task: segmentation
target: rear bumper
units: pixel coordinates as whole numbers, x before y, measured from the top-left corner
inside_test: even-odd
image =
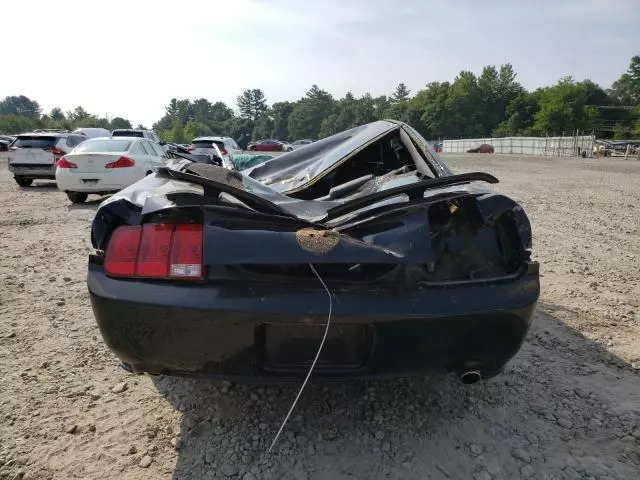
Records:
[[[106,276],[99,265],[89,264],[88,284],[94,313],[105,342],[130,371],[200,376],[281,378],[298,378],[304,375],[321,339],[327,317],[328,303],[325,291],[230,283],[179,285],[161,282],[117,280]],[[405,291],[383,292],[378,290],[335,291],[330,336],[314,375],[325,377],[376,377],[399,376],[439,371],[474,369],[489,377],[501,371],[504,365],[519,349],[529,328],[533,311],[539,295],[538,264],[531,264],[528,272],[516,280],[488,285],[468,285],[451,288],[430,287]]]
[[[134,183],[143,177],[135,172],[127,172],[126,169],[113,169],[113,171],[99,172],[79,172],[68,169],[64,169],[56,172],[55,177],[59,189],[63,191],[90,193],[98,192],[103,193],[116,192]]]
[[[10,172],[17,176],[36,179],[55,179],[56,166],[53,164],[39,164],[17,163],[10,162],[8,165]]]

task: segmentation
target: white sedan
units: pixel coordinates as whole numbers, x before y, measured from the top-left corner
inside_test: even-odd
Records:
[[[90,193],[94,194],[103,195],[116,192],[136,182],[152,172],[155,168],[166,165],[167,160],[160,146],[146,139],[133,137],[117,137],[113,138],[96,138],[86,140],[69,153],[58,160],[56,171],[56,181],[59,189],[64,191],[72,203],[81,203],[85,201]]]

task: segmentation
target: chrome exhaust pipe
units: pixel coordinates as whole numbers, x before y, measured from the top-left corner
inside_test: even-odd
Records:
[[[468,385],[476,383],[482,379],[482,375],[481,375],[480,371],[475,370],[471,370],[469,371],[463,372],[460,376],[460,380],[461,380],[463,384]]]

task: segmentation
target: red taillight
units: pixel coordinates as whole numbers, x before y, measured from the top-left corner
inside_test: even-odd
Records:
[[[173,232],[173,225],[161,224],[147,224],[143,226],[136,272],[136,276],[149,277],[168,277],[169,257]]]
[[[77,164],[68,161],[65,157],[61,157],[57,162],[57,167],[60,168],[74,169],[77,168]]]
[[[142,226],[123,226],[116,229],[113,234],[109,243],[105,258],[105,270],[107,274],[114,276],[134,276],[142,229]]]
[[[111,276],[136,278],[197,279],[203,279],[202,250],[202,225],[194,224],[147,224],[143,226],[125,226],[117,228],[112,236],[107,249],[104,264],[106,273]]]
[[[188,147],[187,150],[188,152],[192,152],[194,149],[194,147]]]
[[[223,155],[228,155],[228,151],[225,149],[220,149],[220,153]]]
[[[52,148],[44,148],[43,150],[50,152],[57,156],[64,155],[65,152],[59,148],[55,147],[50,147]]]
[[[176,225],[173,237],[173,242],[169,267],[170,268],[169,275],[175,278],[189,278],[191,277],[202,278],[202,225],[194,224],[185,224],[183,225]]]
[[[122,156],[124,157],[120,157],[117,161],[108,163],[104,167],[108,169],[119,168],[124,168],[131,167],[135,166],[135,161],[132,159]]]

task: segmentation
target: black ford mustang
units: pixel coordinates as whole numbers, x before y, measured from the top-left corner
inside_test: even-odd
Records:
[[[376,377],[406,375],[436,370],[456,372],[466,384],[496,375],[519,349],[525,337],[539,293],[538,263],[531,261],[531,227],[519,204],[484,187],[499,180],[484,172],[454,175],[414,129],[398,121],[378,121],[337,134],[242,172],[180,159],[113,196],[101,205],[93,222],[92,239],[96,252],[89,257],[88,285],[94,312],[105,341],[130,371],[199,376],[298,378],[308,372],[327,323],[328,297],[310,264],[326,284],[333,298],[333,311],[328,334],[314,374],[327,377]]]

